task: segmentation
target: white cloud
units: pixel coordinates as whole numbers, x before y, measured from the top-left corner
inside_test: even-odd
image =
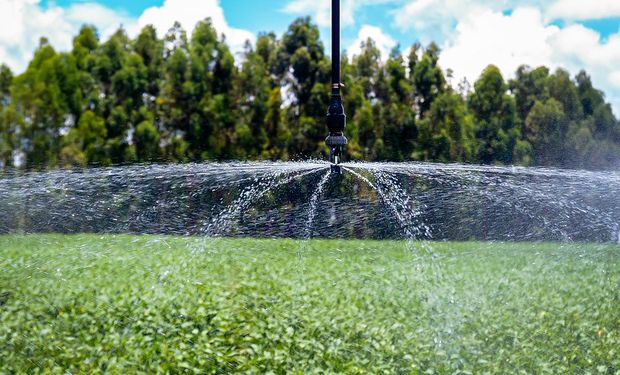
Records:
[[[509,11],[518,7],[534,7],[542,9],[551,4],[553,0],[495,0],[491,1],[485,0],[405,0],[402,6],[393,11],[395,25],[404,31],[415,31],[424,43],[432,41],[442,42],[453,33],[455,25],[472,14],[488,11],[501,13],[505,11]]]
[[[615,17],[620,17],[620,1],[616,0],[592,0],[588,1],[580,0],[558,0],[549,7],[547,11],[547,15],[551,19],[580,20],[595,19],[601,19]]]
[[[125,14],[113,11],[94,3],[75,4],[66,9],[51,4],[47,9],[42,9],[38,0],[0,0],[0,61],[4,62],[17,72],[22,71],[32,57],[41,37],[46,36],[52,45],[61,50],[67,50],[71,48],[73,37],[83,23],[94,24],[99,29],[102,36],[106,37],[123,22],[131,22]]]
[[[284,7],[283,11],[287,13],[303,15],[311,14],[319,26],[323,27],[327,27],[331,26],[331,0],[293,0]],[[354,15],[355,11],[367,5],[379,4],[393,2],[396,0],[343,0],[341,3],[341,22],[343,26],[354,25]]]
[[[215,28],[219,33],[225,34],[227,43],[233,52],[241,52],[244,44],[246,40],[255,41],[255,35],[248,31],[229,26],[224,16],[224,13],[219,0],[165,0],[164,5],[157,7],[153,7],[146,9],[136,22],[140,28],[150,24],[154,25],[160,35],[165,34],[173,25],[176,20],[190,33],[198,22],[208,17],[210,17]]]
[[[93,2],[77,3],[66,8],[52,4],[43,10],[39,0],[0,0],[0,59],[0,63],[5,63],[18,73],[25,69],[39,43],[40,37],[45,36],[56,49],[63,51],[71,49],[73,38],[84,23],[96,26],[103,41],[122,25],[130,36],[135,36],[144,25],[153,24],[163,36],[177,19],[188,31],[192,30],[198,21],[211,17],[215,28],[221,33],[225,34],[233,52],[241,51],[246,40],[254,40],[255,36],[247,31],[230,27],[226,21],[219,0],[166,0],[162,6],[149,8],[137,19],[133,19],[123,12],[111,9]]]
[[[312,14],[315,20],[318,24],[320,26],[326,27],[331,25],[331,0],[293,0],[284,7],[283,11],[287,13],[298,14]],[[346,5],[342,10],[342,24],[348,24],[352,23],[352,15],[347,12]],[[351,1],[347,1],[347,3],[351,3]]]
[[[369,38],[373,39],[377,47],[381,53],[382,58],[385,59],[389,56],[390,51],[397,45],[397,42],[379,28],[371,25],[363,25],[360,30],[356,39],[347,49],[348,54],[352,56],[361,53],[361,44]]]
[[[72,25],[79,27],[84,24],[90,24],[96,26],[101,37],[105,39],[110,36],[121,26],[126,27],[132,24],[132,19],[127,15],[120,11],[107,8],[97,3],[77,3],[67,8],[65,12],[66,20]]]
[[[617,88],[620,89],[620,70],[619,70],[610,74],[609,79],[612,84]]]
[[[457,25],[453,37],[444,45],[440,60],[440,64],[445,68],[451,68],[457,77],[466,77],[472,82],[476,79],[484,68],[489,64],[497,65],[504,72],[514,72],[522,63],[534,66],[551,64],[552,52],[549,47],[548,39],[560,30],[557,26],[545,26],[542,21],[542,14],[534,8],[519,8],[510,15],[506,15],[488,10],[483,10],[471,13]]]
[[[563,67],[574,74],[583,69],[591,74],[594,84],[608,94],[608,99],[612,101],[616,114],[620,114],[620,75],[620,33],[612,35],[605,40],[596,31],[577,24],[562,28],[547,24],[541,11],[534,8],[517,8],[509,15],[489,10],[472,12],[459,21],[452,35],[444,43],[440,61],[441,67],[453,69],[456,78],[465,77],[473,83],[488,64],[496,64],[507,78],[512,77],[517,67],[522,64],[533,66],[545,65],[551,68]]]
[[[482,7],[477,1],[471,0],[413,0],[408,2],[402,7],[394,11],[395,25],[406,31],[415,30],[426,43],[431,40],[444,39],[453,29],[453,24],[456,19]]]
[[[620,32],[612,35],[603,41],[598,33],[581,25],[573,25],[559,31],[549,42],[553,51],[553,60],[556,65],[565,67],[574,73],[581,69],[585,69],[592,77],[593,82],[596,87],[602,89],[607,99],[612,105],[616,116],[620,115],[620,64]]]
[[[599,33],[583,26],[577,24],[566,27],[559,32],[550,40],[554,55],[554,60],[558,62],[562,62],[572,67],[586,66],[598,70],[608,70],[606,71],[620,70],[620,37],[620,33],[612,35],[603,41]]]

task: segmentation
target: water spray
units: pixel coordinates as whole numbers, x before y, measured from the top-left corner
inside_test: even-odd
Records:
[[[340,0],[332,0],[332,90],[330,102],[327,115],[327,123],[329,134],[326,139],[326,143],[330,148],[330,161],[332,165],[332,172],[338,174],[342,174],[342,169],[339,164],[342,162],[343,150],[348,141],[344,134],[344,129],[346,125],[346,118],[340,90],[343,85],[341,82],[340,61]]]

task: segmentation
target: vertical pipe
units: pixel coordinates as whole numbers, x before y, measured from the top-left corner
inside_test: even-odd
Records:
[[[332,0],[332,91],[330,102],[327,115],[327,125],[329,132],[326,143],[330,148],[330,159],[332,172],[336,174],[342,174],[342,169],[339,165],[342,160],[343,147],[347,145],[348,141],[344,134],[344,129],[346,126],[346,117],[340,91],[341,83],[340,58],[340,0]]]
[[[332,36],[331,40],[332,50],[332,95],[340,95],[341,74],[340,69],[340,0],[332,0],[332,31],[331,29]]]

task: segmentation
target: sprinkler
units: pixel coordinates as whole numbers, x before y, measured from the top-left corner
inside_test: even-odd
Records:
[[[330,159],[332,172],[336,174],[342,174],[342,168],[339,164],[342,162],[343,150],[348,141],[344,134],[344,129],[346,125],[346,117],[340,91],[344,85],[341,83],[340,60],[340,0],[332,0],[332,89],[330,102],[327,115],[327,125],[329,133],[326,139],[326,145],[331,148],[330,155]]]

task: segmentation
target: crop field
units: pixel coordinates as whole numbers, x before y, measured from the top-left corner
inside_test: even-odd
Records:
[[[0,237],[0,374],[27,373],[89,374],[170,373],[224,374],[229,373],[400,373],[404,374],[531,373],[583,373],[620,374],[620,249],[619,245],[534,243],[416,243],[381,241],[216,239],[121,235],[33,235]]]

